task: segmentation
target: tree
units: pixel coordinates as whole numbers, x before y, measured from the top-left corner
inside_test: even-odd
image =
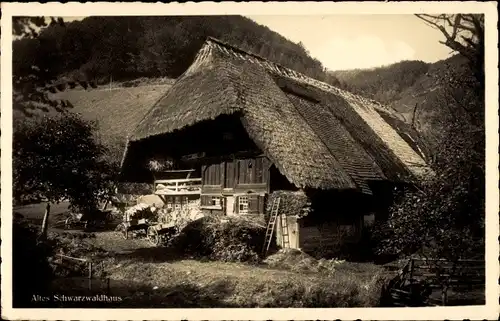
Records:
[[[449,67],[437,82],[443,87],[436,105],[447,111],[440,120],[441,135],[438,149],[431,165],[436,175],[416,189],[407,191],[399,197],[391,210],[387,229],[381,229],[377,232],[382,239],[379,250],[384,253],[394,253],[402,255],[409,255],[417,253],[425,258],[445,258],[455,269],[460,259],[482,256],[484,252],[485,184],[485,149],[484,118],[484,79],[482,48],[478,43],[482,41],[481,28],[481,17],[473,15],[439,16],[419,15],[427,22],[442,31],[446,39],[442,43],[457,51],[469,60],[469,68],[458,71]],[[442,261],[428,261],[445,292],[449,284],[449,278],[443,276]],[[479,26],[464,44],[458,43],[457,38],[461,31],[471,29],[468,21]],[[452,31],[448,31],[447,27],[451,27]]]
[[[57,71],[53,68],[61,63],[56,56],[57,51],[50,38],[40,36],[41,31],[50,27],[54,28],[58,27],[62,28],[65,26],[63,18],[48,17],[13,17],[13,35],[19,39],[12,43],[15,54],[13,56],[13,109],[18,110],[30,117],[35,110],[40,110],[46,112],[52,109],[61,111],[71,106],[68,101],[49,99],[49,88],[57,78]]]
[[[20,201],[30,198],[47,200],[47,209],[42,228],[42,237],[47,232],[47,221],[50,214],[50,203],[59,202],[67,198],[72,207],[85,213],[96,210],[99,202],[112,192],[112,184],[117,167],[105,160],[106,149],[94,139],[95,123],[84,121],[74,114],[70,113],[63,113],[54,117],[44,116],[34,121],[23,121],[16,124],[13,139],[13,172],[14,184],[13,189],[15,200]]]
[[[468,59],[475,76],[478,81],[482,82],[484,77],[484,14],[441,14],[437,15],[421,14],[417,14],[416,16],[431,26],[441,31],[445,38],[441,43]]]

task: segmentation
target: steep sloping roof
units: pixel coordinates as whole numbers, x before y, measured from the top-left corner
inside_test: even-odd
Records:
[[[173,132],[201,121],[236,112],[241,113],[241,120],[249,135],[289,180],[299,187],[346,189],[360,189],[368,193],[367,181],[382,180],[410,181],[429,172],[425,162],[399,134],[396,130],[385,121],[377,111],[380,107],[374,102],[351,94],[278,65],[252,54],[210,38],[201,49],[192,65],[177,81],[169,92],[156,103],[139,124],[130,138],[131,147],[150,137]],[[126,152],[123,165],[129,166]]]

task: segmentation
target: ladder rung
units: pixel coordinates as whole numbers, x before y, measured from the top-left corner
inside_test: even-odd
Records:
[[[280,197],[277,197],[277,198],[273,200],[273,204],[271,206],[271,211],[268,224],[266,230],[265,238],[263,248],[263,253],[265,254],[268,250],[272,241],[274,230],[279,212]]]

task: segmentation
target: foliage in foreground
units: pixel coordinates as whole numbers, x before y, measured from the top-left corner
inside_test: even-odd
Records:
[[[440,103],[451,111],[447,118],[442,120],[442,135],[439,149],[434,158],[433,167],[437,175],[416,191],[408,191],[392,209],[389,221],[389,235],[381,235],[389,238],[382,243],[381,251],[405,254],[417,253],[426,257],[443,258],[453,261],[480,255],[484,252],[485,182],[485,150],[483,85],[469,73],[456,75],[451,69],[446,75],[447,89]]]
[[[13,307],[25,307],[29,305],[34,294],[42,295],[47,294],[49,285],[53,277],[52,270],[47,260],[52,253],[53,249],[48,242],[39,242],[37,239],[38,234],[35,228],[21,219],[15,218],[13,222],[12,264],[13,288]]]
[[[215,307],[279,308],[292,307],[373,307],[379,305],[385,278],[382,268],[376,273],[365,273],[349,268],[341,269],[329,276],[322,273],[298,273],[292,271],[238,263],[226,262],[185,260],[176,262],[162,263],[136,263],[124,264],[113,273],[113,278],[128,285],[125,294],[126,299],[119,307],[160,307],[164,308]]]
[[[83,211],[95,209],[99,201],[103,199],[112,188],[111,184],[115,173],[115,166],[103,160],[106,150],[94,137],[95,129],[95,123],[84,121],[75,114],[67,113],[52,117],[46,116],[36,120],[19,122],[15,124],[13,142],[13,192],[15,200],[20,201],[32,199],[33,201],[46,199],[50,202],[57,202],[68,199],[73,207]]]
[[[198,257],[206,257],[214,260],[225,261],[254,262],[258,261],[259,255],[264,237],[265,229],[264,225],[241,218],[232,218],[222,219],[218,217],[210,216],[206,216],[187,224],[176,238],[172,241],[172,246],[178,249],[187,255]]]

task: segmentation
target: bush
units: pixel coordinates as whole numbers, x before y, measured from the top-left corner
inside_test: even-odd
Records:
[[[207,216],[191,222],[186,225],[172,242],[172,246],[187,255],[198,257],[206,257],[210,259],[222,261],[255,262],[258,260],[260,251],[263,243],[265,233],[265,229],[264,225],[242,218],[222,218],[214,216]]]
[[[72,257],[91,260],[105,256],[108,253],[103,250],[95,247],[84,240],[86,239],[95,238],[95,234],[91,233],[61,233],[63,234],[50,233],[46,242],[50,242],[53,250],[51,254],[48,258],[48,261],[52,269],[53,275],[58,277],[79,276],[86,276],[88,272],[88,265],[84,262],[78,262],[72,261],[68,262],[67,260],[61,261],[59,256],[56,254],[61,254]],[[93,265],[93,271],[100,267]],[[96,262],[103,262],[99,258]],[[65,262],[68,264],[61,264]]]
[[[387,254],[410,255],[416,253],[424,257],[441,258],[454,262],[459,259],[473,258],[484,255],[485,191],[485,144],[483,85],[471,76],[472,71],[457,73],[453,70],[449,70],[445,79],[441,80],[445,86],[441,103],[451,111],[448,119],[443,119],[441,131],[443,138],[431,164],[436,175],[416,189],[409,189],[397,197],[394,205],[390,210],[389,224],[378,232],[380,240],[386,238],[380,243],[379,250]]]
[[[51,254],[53,250],[51,242],[40,242],[36,239],[38,235],[37,228],[21,219],[13,219],[13,240],[12,255],[13,263],[12,267],[13,277],[13,307],[18,308],[29,307],[33,295],[44,295],[48,294],[50,282],[53,278],[52,270],[47,259]],[[14,215],[15,218],[19,215]]]
[[[269,195],[269,199],[267,203],[267,208],[266,212],[270,213],[272,205],[274,201],[277,197],[280,197],[280,214],[287,216],[295,216],[300,217],[307,216],[311,211],[311,205],[310,200],[304,192],[300,191],[288,191],[278,190],[280,191],[275,191]]]

